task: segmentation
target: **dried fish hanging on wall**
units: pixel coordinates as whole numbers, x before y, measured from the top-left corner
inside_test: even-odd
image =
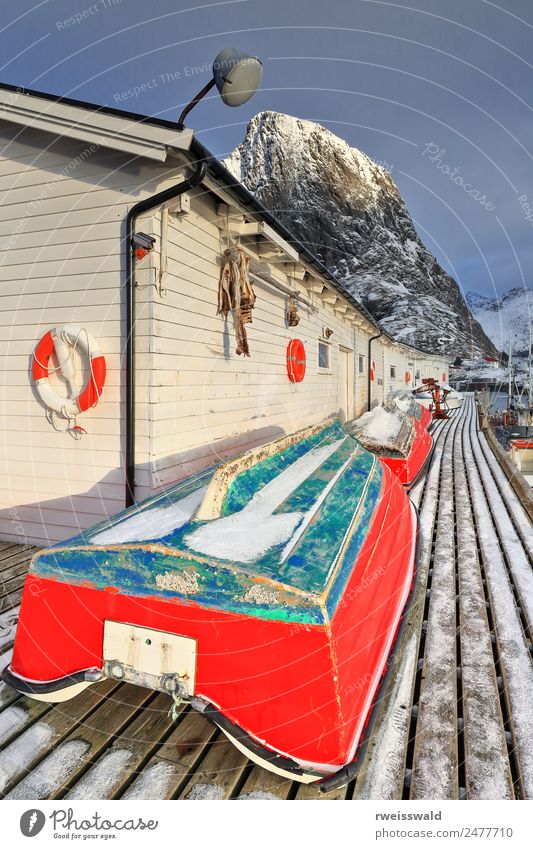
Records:
[[[217,314],[227,315],[231,309],[233,314],[235,333],[237,345],[236,351],[238,355],[250,356],[245,324],[252,322],[252,310],[255,304],[256,297],[248,275],[249,259],[241,248],[233,247],[224,251],[224,263],[221,270],[219,285]]]
[[[300,323],[300,318],[296,302],[293,297],[289,297],[287,308],[287,322],[288,326],[296,326]]]

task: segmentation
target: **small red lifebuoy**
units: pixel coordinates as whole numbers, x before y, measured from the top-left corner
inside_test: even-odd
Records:
[[[370,380],[373,381],[374,381],[375,377],[375,373],[376,367],[375,361],[372,361],[372,363],[370,369]]]
[[[442,374],[442,382],[445,383],[446,381],[446,374],[444,371]]]
[[[411,380],[411,376],[409,372],[407,370],[405,373],[405,383],[408,384],[409,384]]]
[[[72,418],[96,405],[101,397],[106,377],[106,361],[94,339],[89,335],[85,329],[74,326],[63,326],[47,332],[40,340],[34,349],[32,357],[31,374],[37,394],[42,402],[49,410],[66,418]],[[57,393],[51,387],[49,381],[49,363],[54,350],[59,361],[57,369],[70,382],[73,378],[75,372],[68,349],[78,346],[89,360],[89,378],[86,385],[76,397],[68,398]]]
[[[290,381],[296,383],[303,381],[306,370],[306,354],[303,342],[299,339],[291,339],[288,344],[286,358],[287,370]]]

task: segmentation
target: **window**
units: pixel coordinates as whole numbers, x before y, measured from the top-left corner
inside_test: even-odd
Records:
[[[390,369],[390,375],[391,379],[395,379],[396,377],[396,366],[392,366],[391,364]]]
[[[330,368],[330,349],[329,345],[324,342],[320,341],[318,343],[318,368],[326,370]]]
[[[361,355],[359,355],[358,360],[358,371],[361,375],[364,371],[364,357]]]
[[[415,374],[415,380],[418,381],[420,380],[420,372],[418,369]]]

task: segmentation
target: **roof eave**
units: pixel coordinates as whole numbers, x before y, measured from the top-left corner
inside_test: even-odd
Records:
[[[49,133],[59,138],[66,138],[159,162],[165,162],[170,151],[188,151],[192,143],[193,131],[189,129],[179,130],[173,125],[166,126],[136,119],[126,113],[122,116],[105,109],[90,109],[60,100],[50,100],[24,90],[0,87],[0,120]],[[43,107],[43,100],[48,105]]]

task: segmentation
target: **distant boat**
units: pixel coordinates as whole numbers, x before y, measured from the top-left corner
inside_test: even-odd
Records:
[[[491,416],[491,425],[499,442],[507,450],[512,461],[520,471],[529,485],[533,487],[533,367],[531,322],[530,324],[528,363],[528,370],[527,377],[519,385],[513,358],[512,333],[509,337],[507,402],[504,410]]]
[[[307,783],[333,775],[355,759],[414,579],[417,515],[395,475],[333,420],[262,446],[201,475],[185,481],[64,543],[35,555],[25,586],[12,661],[3,679],[17,690],[48,702],[65,700],[104,676],[171,693],[205,715],[257,763],[280,774]]]

